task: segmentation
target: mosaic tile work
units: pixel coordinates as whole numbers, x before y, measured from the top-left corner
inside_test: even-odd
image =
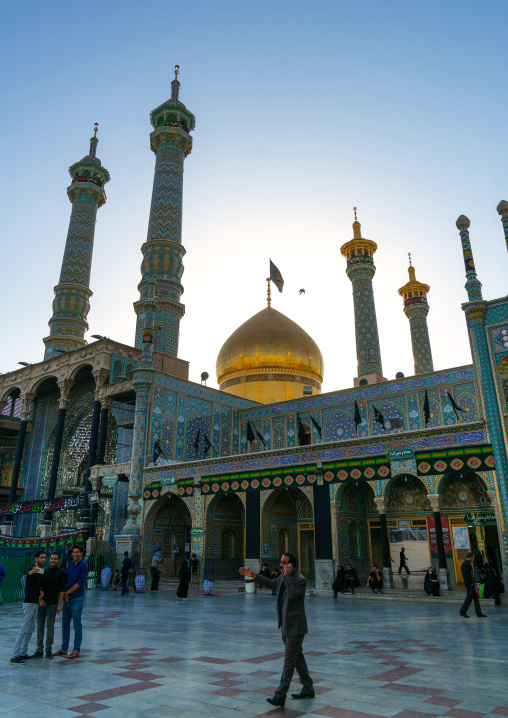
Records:
[[[373,374],[382,374],[381,358],[372,281],[375,271],[374,265],[368,266],[348,265],[347,274],[352,283],[355,323],[356,348],[358,365],[358,376]]]
[[[405,307],[405,313],[409,320],[414,363],[415,374],[423,374],[434,371],[430,340],[427,323],[428,307],[426,304],[413,304]]]

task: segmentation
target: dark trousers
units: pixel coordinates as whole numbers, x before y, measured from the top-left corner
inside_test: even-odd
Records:
[[[355,584],[356,582],[354,578],[348,578],[345,583],[345,590],[348,590],[346,589],[351,588],[351,591],[353,595],[355,592]]]
[[[44,639],[44,629],[46,625],[46,651],[51,651],[54,640],[54,626],[55,624],[57,604],[52,604],[54,605],[39,606],[37,616],[37,642],[36,647],[37,651],[43,651]]]
[[[467,588],[466,598],[460,610],[460,614],[466,614],[468,609],[473,601],[474,603],[475,610],[477,617],[482,613],[478,596],[476,590],[476,586],[473,585]]]
[[[383,584],[382,580],[375,579],[371,578],[369,578],[369,588],[372,590],[381,590],[383,586]]]
[[[121,574],[122,594],[123,595],[128,595],[129,591],[128,584],[128,580],[129,576],[128,573],[126,574]]]
[[[410,573],[409,569],[405,561],[401,561],[399,567],[398,573],[401,574],[402,569],[405,568],[407,574],[411,574]]]
[[[310,694],[314,692],[313,682],[309,674],[306,662],[303,653],[302,646],[305,635],[289,636],[282,635],[282,639],[285,645],[285,649],[284,664],[280,683],[273,696],[282,702],[285,701],[286,697],[295,669],[296,669],[302,686],[302,693],[308,693]]]
[[[156,568],[152,566],[153,567],[150,567],[151,576],[152,574],[151,590],[156,590],[158,587],[159,582],[160,578],[160,574]]]

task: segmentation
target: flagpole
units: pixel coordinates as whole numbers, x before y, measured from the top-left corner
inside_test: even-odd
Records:
[[[268,307],[271,307],[271,279],[269,278],[267,278],[267,303]]]

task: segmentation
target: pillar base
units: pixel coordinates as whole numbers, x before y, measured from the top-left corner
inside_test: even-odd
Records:
[[[451,590],[450,582],[450,578],[449,574],[448,569],[444,568],[439,568],[438,572],[438,576],[440,584],[440,591],[446,591]]]
[[[386,588],[394,588],[393,576],[393,572],[391,568],[389,567],[383,567],[382,574],[383,572],[383,587]]]
[[[13,524],[11,523],[5,523],[1,525],[0,526],[0,535],[9,536],[11,536],[13,532]]]
[[[335,579],[335,568],[333,559],[315,559],[315,586],[316,590],[323,590],[332,591],[332,585]]]
[[[120,535],[115,535],[116,543],[116,554],[123,554],[126,550],[130,553],[133,552],[137,555],[141,554],[140,553],[141,545],[141,534],[134,535],[134,534],[127,535],[123,534],[118,534]]]
[[[88,538],[86,542],[86,548],[85,555],[88,556],[95,555],[97,550],[98,540],[94,538]]]
[[[50,523],[46,523],[42,524],[37,527],[37,531],[40,537],[42,538],[46,538],[52,535],[51,532],[51,528],[52,524]]]

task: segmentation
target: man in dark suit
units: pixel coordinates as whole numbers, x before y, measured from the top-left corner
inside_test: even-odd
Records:
[[[486,617],[486,615],[482,613],[476,589],[476,585],[473,566],[474,557],[472,553],[468,552],[466,555],[466,559],[461,566],[462,573],[466,590],[466,598],[459,612],[462,617],[469,618],[467,611],[473,600],[477,617]]]
[[[280,683],[274,694],[273,698],[267,698],[268,703],[283,708],[295,668],[299,676],[302,687],[302,692],[292,694],[293,698],[298,699],[315,697],[313,682],[310,677],[302,649],[303,640],[308,631],[304,603],[306,587],[306,579],[297,571],[297,559],[292,553],[286,553],[281,556],[281,575],[276,579],[265,578],[245,567],[240,569],[240,574],[257,580],[261,585],[276,591],[276,601],[278,625],[281,629],[282,639],[285,645],[285,653],[284,664]]]

